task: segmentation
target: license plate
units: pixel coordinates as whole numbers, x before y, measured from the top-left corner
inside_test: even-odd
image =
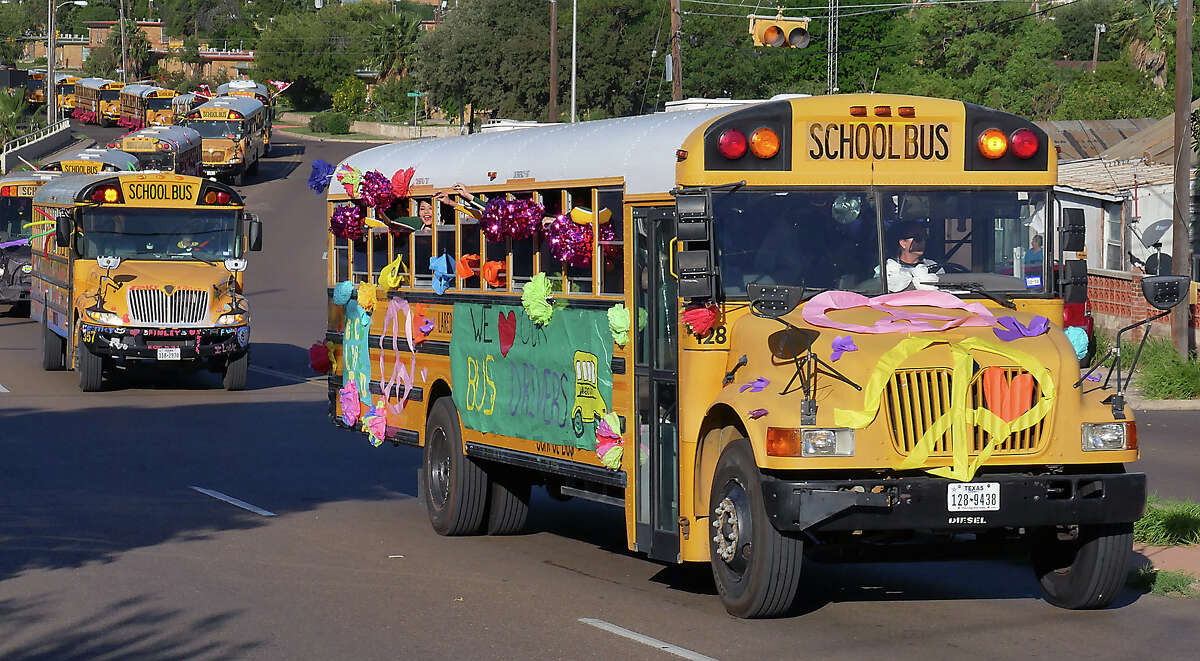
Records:
[[[990,483],[952,483],[948,485],[947,498],[947,509],[951,512],[978,511],[998,511],[1000,507],[1000,483],[988,482]]]
[[[217,172],[216,170],[205,170],[205,174],[209,176],[214,176],[218,173]]]
[[[167,348],[157,348],[157,360],[181,360],[181,351],[179,347],[169,347]]]

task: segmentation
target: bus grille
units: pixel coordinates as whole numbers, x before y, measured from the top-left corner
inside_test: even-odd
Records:
[[[133,289],[128,292],[128,301],[131,317],[135,323],[148,324],[183,325],[200,323],[206,320],[209,306],[209,292],[205,290],[174,290],[170,296],[160,289]]]
[[[203,161],[207,163],[222,163],[226,160],[225,151],[221,150],[211,150],[206,153],[207,154]]]
[[[897,370],[889,381],[883,394],[882,412],[887,424],[895,450],[902,455],[910,454],[927,429],[950,408],[952,388],[952,371],[948,369],[920,369],[916,370]],[[1031,427],[1011,434],[997,446],[994,455],[1030,454],[1039,451],[1046,418]],[[971,409],[986,407],[981,371],[976,371],[968,388],[966,406]],[[969,454],[978,454],[990,440],[990,434],[978,427],[969,427],[972,443]],[[930,456],[949,456],[952,452],[951,436],[948,430],[935,440]],[[1018,368],[1002,368],[1008,381],[1025,371]],[[1041,396],[1040,389],[1035,383],[1032,403],[1038,402]]]

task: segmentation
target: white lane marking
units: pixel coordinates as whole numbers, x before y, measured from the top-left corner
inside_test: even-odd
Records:
[[[294,381],[298,383],[305,383],[325,387],[322,383],[328,377],[322,376],[304,377],[299,375],[251,365],[248,369],[255,372],[278,378]]]
[[[0,393],[8,393],[10,392],[7,388],[2,385],[4,384],[0,384]]]
[[[190,486],[191,489],[203,494],[265,517],[274,517],[276,514],[227,495],[220,492],[195,486]]]
[[[589,625],[677,656],[694,661],[718,661],[713,658],[624,628],[599,619],[589,618],[579,618],[578,621]]]

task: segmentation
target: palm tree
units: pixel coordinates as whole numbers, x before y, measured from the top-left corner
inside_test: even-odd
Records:
[[[1175,5],[1173,0],[1128,0],[1122,12],[1127,18],[1114,22],[1114,32],[1127,43],[1134,67],[1152,75],[1154,84],[1161,90],[1166,86],[1168,56],[1175,48]]]
[[[367,36],[367,41],[371,55],[366,63],[379,71],[379,81],[385,80],[394,73],[404,75],[408,57],[413,53],[418,34],[419,21],[408,14],[383,14],[371,27],[370,32]]]
[[[26,118],[27,105],[23,94],[17,94],[11,93],[6,90],[0,90],[0,142],[6,142],[15,138],[22,134],[21,125]]]

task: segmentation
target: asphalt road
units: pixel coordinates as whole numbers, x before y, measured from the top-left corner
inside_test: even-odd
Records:
[[[708,657],[724,659],[805,658],[1055,657],[1132,658],[1149,653],[1190,658],[1200,620],[1200,603],[1126,592],[1114,610],[1070,613],[1045,604],[1027,567],[1005,560],[808,565],[795,616],[775,621],[738,621],[724,614],[706,570],[665,566],[625,552],[620,510],[590,503],[536,498],[528,535],[445,539],[434,534],[415,495],[416,449],[371,448],[361,435],[337,431],[327,422],[324,385],[304,380],[307,348],[324,329],[323,214],[320,198],[305,190],[309,164],[315,157],[335,162],[365,145],[284,139],[244,193],[265,224],[265,252],[253,256],[245,281],[255,319],[249,390],[227,394],[216,375],[134,372],[115,379],[104,393],[80,394],[73,372],[41,372],[37,324],[0,315],[0,406],[0,659],[145,659],[671,658],[669,653],[580,621],[590,617]],[[1200,413],[1151,413],[1140,437],[1152,486],[1161,493],[1200,499],[1194,480],[1200,461],[1190,432]],[[192,489],[218,491],[275,515],[255,514]]]

